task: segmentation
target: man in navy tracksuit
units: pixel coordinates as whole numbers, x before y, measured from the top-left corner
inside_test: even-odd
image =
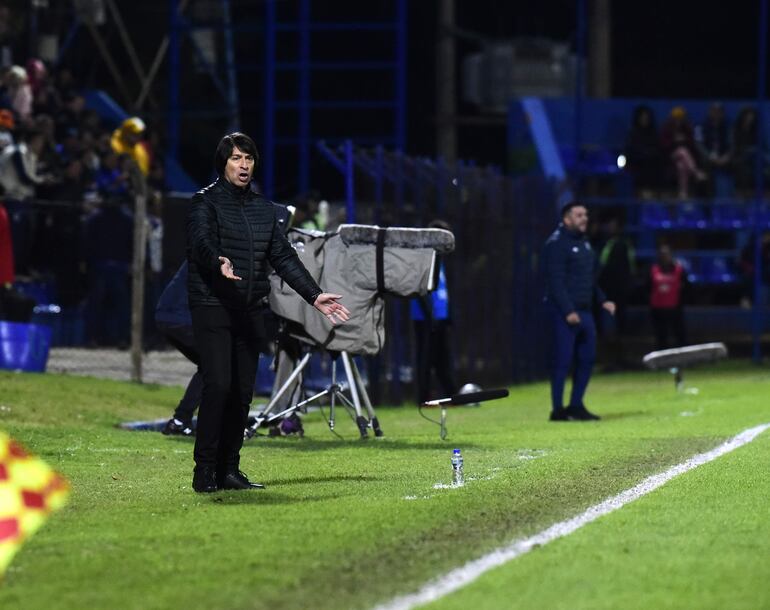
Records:
[[[595,255],[586,237],[588,214],[586,207],[578,202],[571,202],[563,207],[561,213],[562,222],[546,242],[543,253],[543,262],[546,284],[545,305],[553,333],[550,357],[552,410],[550,421],[583,420],[597,420],[598,416],[588,411],[582,401],[589,382],[596,353],[596,331],[592,311],[593,297],[597,300],[605,310],[614,316],[615,304],[607,299],[595,281]],[[570,403],[565,409],[562,402],[565,382],[570,368],[574,361],[574,365]]]

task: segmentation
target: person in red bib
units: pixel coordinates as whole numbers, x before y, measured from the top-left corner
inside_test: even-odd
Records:
[[[683,311],[683,294],[687,281],[687,274],[682,264],[674,259],[670,247],[663,243],[658,249],[656,262],[651,266],[650,275],[650,301],[651,315],[656,338],[656,349],[685,346],[685,329]],[[673,346],[669,340],[670,335],[674,340]]]

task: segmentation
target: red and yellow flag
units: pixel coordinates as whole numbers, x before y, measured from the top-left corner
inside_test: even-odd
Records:
[[[0,578],[5,571],[17,551],[25,540],[40,528],[51,512],[60,508],[65,504],[69,491],[69,485],[65,479],[56,473],[41,459],[31,455],[20,445],[0,430]]]

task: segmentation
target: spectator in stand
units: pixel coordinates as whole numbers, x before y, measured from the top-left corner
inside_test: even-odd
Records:
[[[38,159],[45,142],[43,134],[35,130],[27,131],[20,143],[6,148],[0,155],[0,184],[7,199],[24,200],[35,196],[36,186],[43,183],[44,179],[38,172]]]
[[[10,69],[6,74],[5,81],[8,97],[12,108],[19,121],[23,123],[29,120],[32,115],[33,96],[32,91],[26,71],[23,67],[14,65]]]
[[[54,86],[62,100],[70,99],[74,96],[77,89],[74,76],[69,68],[63,67],[57,70],[54,76]]]
[[[15,277],[14,260],[9,217],[4,206],[0,203],[0,320],[20,322],[28,322],[31,318],[35,304],[35,300],[22,294],[13,288]]]
[[[15,120],[12,112],[7,109],[0,109],[0,152],[15,144],[13,133],[15,126]]]
[[[34,102],[33,108],[39,95],[47,86],[47,70],[44,63],[40,59],[34,58],[30,58],[26,63],[25,67]]]
[[[662,153],[654,115],[651,108],[644,105],[635,107],[631,128],[628,134],[625,148],[627,160],[627,166],[634,179],[634,185],[642,197],[648,197],[651,191],[660,185],[660,177],[662,169]]]
[[[94,134],[104,131],[101,118],[95,110],[86,108],[81,114],[79,126],[82,132],[88,131]]]
[[[2,203],[0,203],[0,289],[5,290],[11,287],[15,278],[14,271],[14,262],[10,221],[6,209]],[[4,319],[0,313],[0,319]]]
[[[636,270],[635,251],[629,240],[623,235],[623,224],[619,219],[612,217],[607,224],[608,238],[599,255],[599,270],[597,282],[599,286],[609,300],[615,303],[614,326],[614,332],[611,337],[612,357],[612,368],[624,368],[626,364],[623,346],[623,341],[626,331],[626,314],[628,303],[633,287]],[[603,315],[598,310],[597,318],[603,331],[610,316]]]
[[[742,249],[739,261],[739,266],[741,286],[741,298],[740,303],[741,307],[747,309],[751,307],[754,301],[755,281],[755,239],[753,235]],[[770,234],[764,233],[761,238],[760,245],[761,249],[760,258],[761,269],[760,288],[760,304],[767,303],[767,294],[770,283]]]
[[[70,127],[61,136],[55,148],[59,161],[65,163],[74,158],[79,158],[82,154],[82,143],[80,131],[75,127]]]
[[[731,158],[730,134],[723,105],[717,102],[712,104],[709,108],[706,120],[696,128],[695,138],[699,153],[710,171],[713,182],[714,192],[717,197],[729,197],[732,193],[730,182],[729,170]]]
[[[93,190],[93,184],[81,158],[73,156],[67,160],[64,169],[62,179],[53,189],[52,198],[61,201],[78,203],[82,202],[87,192]]]
[[[299,195],[295,198],[296,206],[296,210],[293,222],[294,226],[304,229],[323,231],[329,230],[329,203],[321,199],[319,192],[315,190],[312,190]]]
[[[83,131],[81,136],[82,158],[85,168],[94,175],[101,168],[101,159],[97,149],[97,140],[94,132],[89,129]]]
[[[65,99],[65,105],[56,117],[55,123],[56,127],[55,135],[58,143],[66,138],[69,133],[79,133],[80,128],[83,117],[85,105],[85,98],[81,95],[72,93],[69,97]]]
[[[736,188],[745,196],[751,196],[754,183],[755,162],[757,151],[757,140],[758,124],[756,110],[752,107],[745,107],[740,112],[736,120],[733,131],[732,154],[733,172]]]
[[[128,193],[128,174],[123,170],[121,157],[112,150],[108,150],[102,158],[100,167],[96,174],[96,183],[98,191],[105,196],[116,198],[125,197]]]
[[[122,348],[128,345],[129,311],[130,294],[129,279],[133,247],[133,217],[126,207],[114,201],[106,201],[86,219],[84,242],[85,254],[89,283],[88,308],[88,338],[91,345],[117,345]]]
[[[145,131],[145,124],[139,117],[132,117],[125,120],[118,129],[113,132],[111,139],[111,144],[112,150],[119,154],[126,154],[135,161],[143,175],[147,176],[150,169],[151,157],[147,146],[143,141],[143,135]]]
[[[656,349],[665,349],[671,347],[680,347],[685,345],[685,328],[683,310],[683,296],[688,282],[686,272],[682,264],[674,259],[670,247],[663,243],[658,249],[656,262],[651,266],[650,275],[650,304],[651,314],[656,340]],[[673,346],[669,340],[669,334],[673,335],[674,341]]]
[[[47,72],[42,72],[37,68],[33,68],[30,72],[34,71],[36,75],[36,80],[32,85],[34,99],[33,104],[33,115],[37,116],[45,114],[45,115],[56,116],[62,108],[63,103],[60,95],[53,82],[48,77]],[[40,60],[30,60],[34,62]]]
[[[685,109],[681,106],[676,106],[672,110],[669,118],[664,124],[661,130],[661,143],[664,151],[673,165],[675,171],[677,184],[677,196],[681,199],[688,199],[690,191],[690,181],[694,179],[699,182],[705,181],[708,177],[698,166],[696,160],[696,149],[692,126],[689,121]]]

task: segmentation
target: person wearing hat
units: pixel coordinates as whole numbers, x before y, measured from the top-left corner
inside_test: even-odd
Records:
[[[113,133],[111,139],[111,149],[119,155],[126,154],[132,158],[138,166],[143,176],[147,176],[150,169],[150,155],[142,137],[145,131],[145,123],[138,117],[130,117],[124,121]]]

